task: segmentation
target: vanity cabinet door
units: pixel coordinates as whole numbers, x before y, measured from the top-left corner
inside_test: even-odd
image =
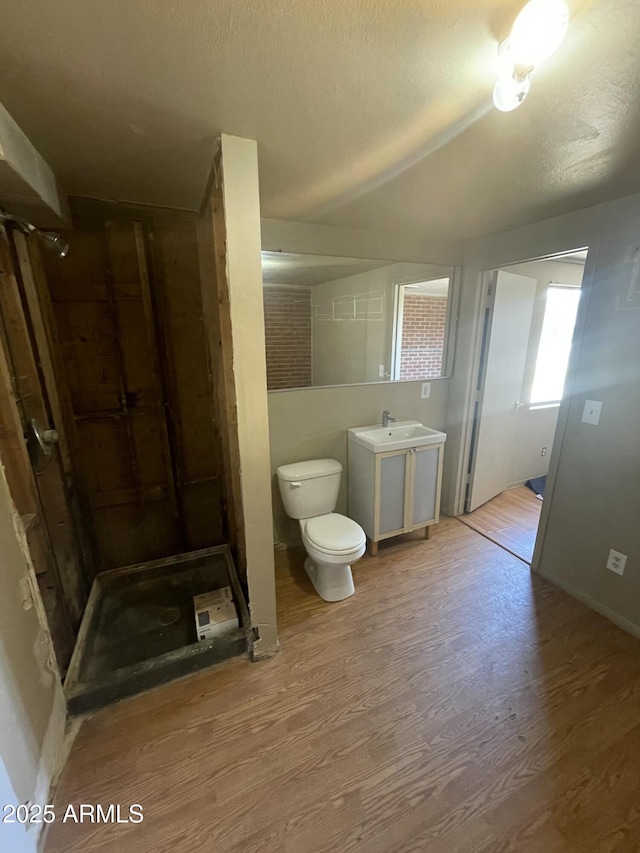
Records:
[[[440,460],[443,445],[439,445],[412,450],[411,454],[413,458],[413,479],[411,521],[411,528],[423,526],[426,522],[437,520],[439,514],[440,476],[441,469]]]
[[[382,539],[426,527],[438,521],[441,486],[443,444],[375,453],[349,442],[349,515],[362,526],[371,543],[376,543]]]
[[[376,487],[376,527],[374,538],[397,531],[404,532],[406,525],[406,510],[410,485],[410,455],[407,450],[379,454]]]

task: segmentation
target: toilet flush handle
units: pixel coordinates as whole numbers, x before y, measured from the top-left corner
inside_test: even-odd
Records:
[[[296,488],[300,488],[302,485],[302,483],[298,482],[293,482],[289,484],[292,489]]]

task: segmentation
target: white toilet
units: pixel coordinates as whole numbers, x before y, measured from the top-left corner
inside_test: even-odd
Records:
[[[366,537],[362,528],[354,521],[333,511],[337,501],[342,470],[342,466],[338,461],[330,459],[320,459],[280,466],[277,470],[278,483],[285,510],[289,517],[299,520],[303,542],[308,555],[304,565],[316,591],[325,601],[338,601],[351,596],[354,592],[351,564],[364,554],[366,547]]]

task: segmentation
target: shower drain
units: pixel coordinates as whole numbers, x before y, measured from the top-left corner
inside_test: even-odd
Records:
[[[177,607],[169,607],[164,610],[159,619],[160,624],[164,626],[168,626],[173,624],[179,620],[180,616],[180,609]]]

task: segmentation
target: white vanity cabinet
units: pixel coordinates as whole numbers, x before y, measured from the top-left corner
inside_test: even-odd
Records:
[[[362,526],[369,540],[371,554],[376,554],[379,540],[423,528],[428,539],[430,533],[430,526],[438,522],[445,434],[438,433],[439,441],[422,446],[406,448],[375,451],[361,445],[354,435],[358,430],[349,430],[348,453],[348,515]]]

